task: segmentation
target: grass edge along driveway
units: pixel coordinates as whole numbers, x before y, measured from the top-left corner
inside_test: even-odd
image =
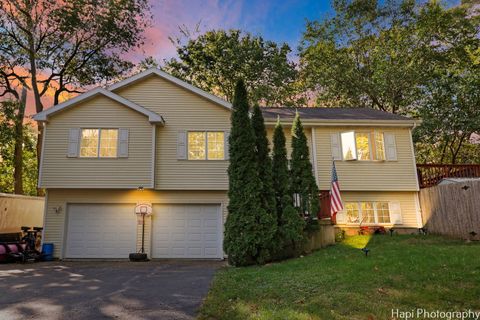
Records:
[[[422,308],[428,311],[461,311],[467,309],[480,311],[480,243],[451,240],[436,236],[396,235],[378,235],[374,236],[353,236],[334,246],[323,249],[305,257],[267,265],[237,268],[226,267],[219,271],[199,314],[199,319],[392,319],[392,309],[407,311],[418,308]],[[371,250],[368,259],[360,249],[366,245]]]

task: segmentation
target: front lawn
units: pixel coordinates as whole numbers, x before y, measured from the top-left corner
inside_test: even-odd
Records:
[[[480,243],[466,243],[462,241],[449,240],[434,236],[357,236],[348,238],[342,243],[319,251],[309,256],[261,267],[225,268],[218,272],[208,296],[200,311],[199,319],[391,319],[392,309],[404,311],[420,308],[430,311],[458,311],[469,309],[480,311]],[[360,249],[366,244],[371,250],[367,259]]]

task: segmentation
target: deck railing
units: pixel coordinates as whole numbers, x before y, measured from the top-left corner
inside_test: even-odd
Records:
[[[321,190],[319,194],[320,206],[320,210],[317,216],[319,219],[323,219],[330,218],[331,214],[330,213],[330,194],[328,190]]]
[[[469,178],[480,177],[480,164],[417,164],[417,172],[420,188],[425,188],[437,185],[442,179],[447,178]]]

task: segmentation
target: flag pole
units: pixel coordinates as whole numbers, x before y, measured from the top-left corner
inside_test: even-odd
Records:
[[[330,197],[330,215],[333,223],[335,224],[336,222],[336,215],[339,211],[343,210],[343,204],[341,198],[337,172],[336,173],[335,160],[333,156],[332,159],[332,169],[331,174]]]

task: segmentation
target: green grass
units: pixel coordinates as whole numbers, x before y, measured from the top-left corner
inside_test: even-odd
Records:
[[[480,244],[446,239],[433,236],[396,236],[392,237],[388,236],[357,236],[348,238],[342,243],[316,252],[308,256],[270,265],[239,268],[227,267],[217,273],[211,289],[200,311],[199,319],[391,319],[391,308],[409,311],[415,308],[423,308],[427,310],[460,311],[465,309],[480,310]],[[359,250],[366,244],[371,250],[368,258]]]

